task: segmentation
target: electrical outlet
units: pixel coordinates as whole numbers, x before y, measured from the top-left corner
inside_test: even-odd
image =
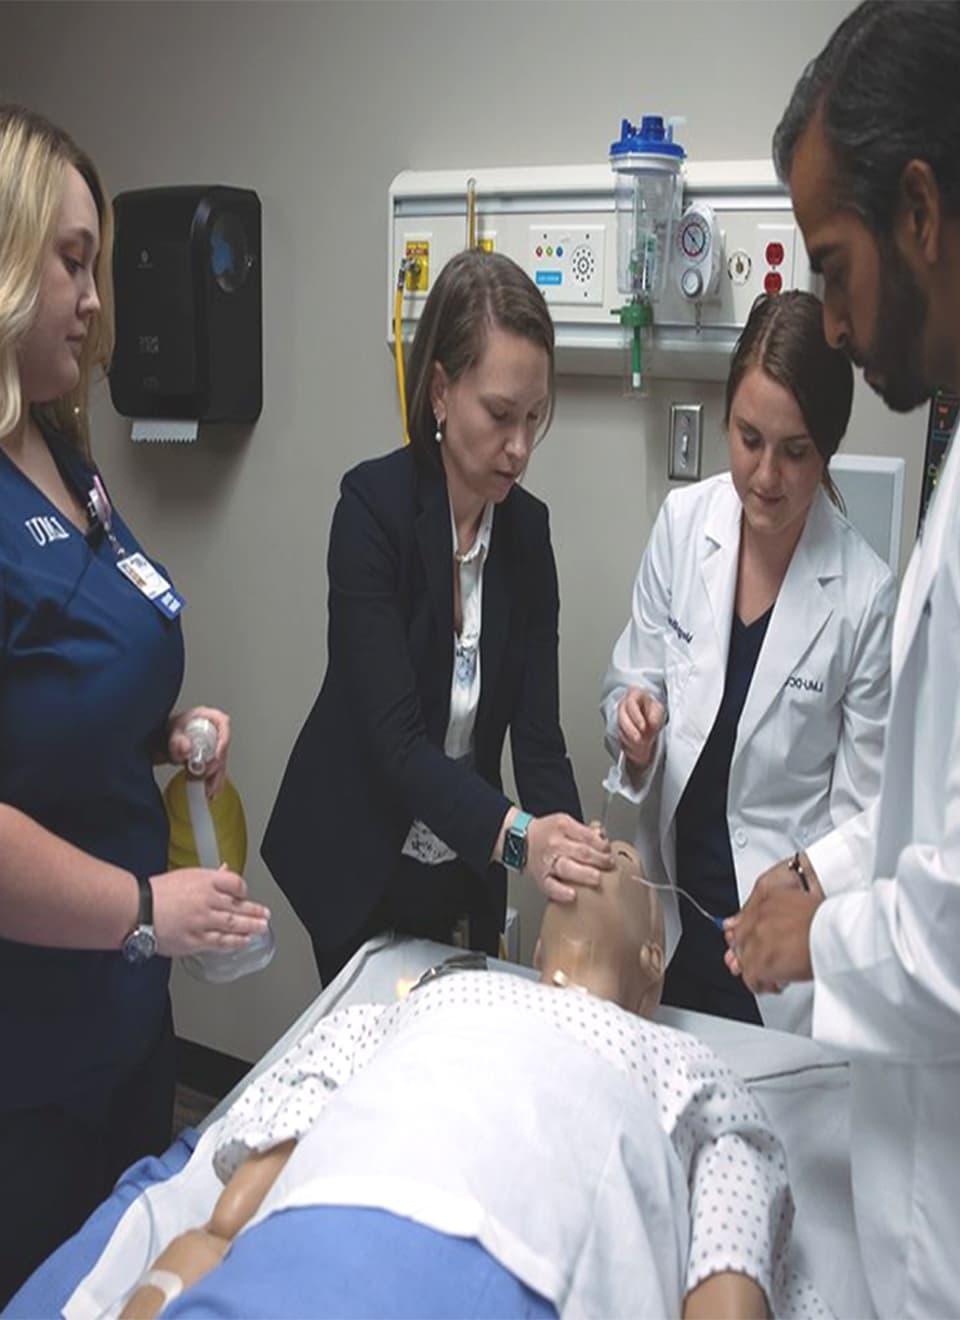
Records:
[[[700,480],[702,440],[702,404],[672,404],[670,412],[668,463],[668,476],[670,480],[685,481]]]

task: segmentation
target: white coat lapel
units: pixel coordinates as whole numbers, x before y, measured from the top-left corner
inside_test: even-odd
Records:
[[[741,504],[730,483],[720,487],[707,512],[697,550],[700,561],[699,581],[692,592],[687,620],[693,636],[691,673],[683,695],[681,720],[684,738],[673,750],[675,772],[664,778],[661,819],[663,839],[667,837],[679,802],[716,717],[722,695],[735,593],[740,533]]]
[[[942,560],[943,541],[952,519],[960,508],[960,457],[957,452],[956,432],[942,469],[933,500],[928,509],[920,540],[915,547],[902,585],[894,624],[892,650],[892,671],[895,684],[917,630],[938,568]]]
[[[703,533],[701,576],[707,608],[700,607],[697,612],[704,624],[710,619],[716,654],[705,655],[699,666],[700,672],[710,670],[712,679],[715,662],[725,672],[735,596],[739,550],[742,507],[731,483],[720,488],[706,518]]]
[[[823,490],[817,493],[777,598],[740,719],[734,756],[735,761],[774,702],[781,694],[787,682],[797,671],[833,612],[833,607],[821,584],[841,572],[838,529]],[[812,672],[801,676],[815,682],[823,677]]]

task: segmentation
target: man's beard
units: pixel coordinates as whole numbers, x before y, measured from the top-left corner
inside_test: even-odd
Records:
[[[923,368],[923,341],[928,309],[928,299],[891,240],[885,240],[879,244],[882,274],[876,327],[873,342],[861,365],[871,385],[880,395],[889,408],[897,412],[909,412],[927,400],[932,392]]]

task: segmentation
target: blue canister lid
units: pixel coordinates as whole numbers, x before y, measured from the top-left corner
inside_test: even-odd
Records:
[[[672,132],[672,125],[665,128],[663,118],[658,115],[644,115],[638,128],[625,119],[622,120],[620,140],[612,143],[610,149],[610,157],[615,157],[636,154],[647,154],[684,159],[686,153],[681,145],[673,141]]]

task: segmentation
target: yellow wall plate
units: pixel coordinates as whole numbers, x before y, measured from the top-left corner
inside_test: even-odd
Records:
[[[404,254],[406,259],[417,263],[412,267],[408,268],[406,273],[405,288],[407,292],[416,293],[426,293],[429,288],[429,268],[430,244],[428,240],[406,240]]]

